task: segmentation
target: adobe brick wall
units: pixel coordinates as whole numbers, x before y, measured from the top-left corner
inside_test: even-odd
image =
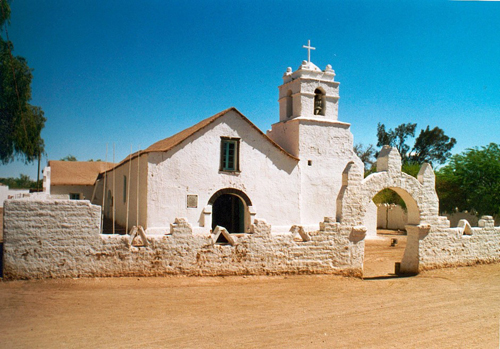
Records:
[[[500,262],[500,227],[494,227],[494,219],[490,216],[483,216],[478,222],[479,227],[471,228],[469,232],[462,228],[433,228],[426,236],[421,239],[419,248],[420,260],[420,270],[433,269],[433,268],[459,266],[471,265],[479,263],[487,263]]]
[[[215,244],[211,234],[194,234],[191,226],[185,219],[177,219],[168,235],[147,237],[147,246],[138,247],[129,235],[100,235],[100,206],[92,205],[87,201],[44,199],[46,200],[20,199],[7,201],[4,210],[4,277],[8,279],[28,279],[35,278],[181,275],[234,275],[299,274],[340,274],[362,277],[366,226],[346,226],[327,217],[318,231],[306,233],[298,227],[292,233],[276,235],[271,233],[271,226],[262,220],[257,220],[252,224],[251,233],[238,237],[234,246]],[[449,228],[444,225],[428,226],[412,226],[409,232],[409,242],[402,263],[402,269],[412,272],[441,267],[500,262],[500,227],[495,227],[491,217],[483,217],[478,228]]]
[[[131,245],[129,236],[99,235],[100,207],[85,201],[61,200],[10,200],[5,207],[5,251],[4,276],[9,279],[20,279],[58,277],[141,276],[178,274],[189,275],[222,275],[304,273],[341,274],[361,276],[363,259],[364,235],[350,228],[328,220],[321,224],[322,230],[309,233],[310,240],[306,242],[292,234],[272,235],[270,226],[263,221],[256,221],[252,226],[252,233],[239,238],[235,246],[214,244],[211,234],[193,236],[191,227],[185,220],[179,219],[171,228],[171,234],[158,237],[148,237],[148,247],[136,247]]]

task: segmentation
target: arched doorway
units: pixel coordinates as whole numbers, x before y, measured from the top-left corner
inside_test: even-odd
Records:
[[[354,162],[348,163],[342,174],[342,186],[337,198],[337,221],[346,226],[363,226],[366,221],[366,216],[370,211],[370,203],[373,204],[372,199],[381,190],[388,188],[397,193],[405,203],[407,210],[407,243],[400,267],[401,274],[415,274],[419,272],[419,256],[420,242],[429,232],[434,224],[438,224],[440,220],[438,215],[439,203],[435,187],[435,176],[431,166],[427,164],[422,165],[416,178],[401,171],[401,158],[396,148],[384,146],[377,159],[377,172],[371,174],[364,178],[363,167]],[[356,262],[364,263],[360,257]]]
[[[375,194],[370,205],[367,206],[364,223],[367,228],[367,235],[365,239],[363,267],[363,277],[366,279],[396,277],[400,272],[400,267],[403,260],[407,244],[407,237],[406,228],[408,221],[408,207],[414,218],[418,216],[418,212],[414,212],[414,208],[418,210],[415,200],[410,195],[404,195],[406,200],[399,194],[391,188],[384,188]],[[405,193],[406,191],[400,188],[398,188],[399,193]]]
[[[224,227],[230,233],[245,233],[245,227],[244,221],[245,213],[245,209],[243,201],[238,196],[231,194],[223,194],[216,199],[212,208],[213,215],[212,222],[212,230],[217,226]]]
[[[249,207],[253,205],[246,194],[240,190],[233,188],[226,188],[216,192],[209,200],[208,204],[212,206],[212,220],[211,225],[212,231],[217,226],[225,227],[230,234],[242,234],[248,231],[250,223]],[[226,240],[221,234],[220,239]],[[221,240],[220,242],[225,242]]]

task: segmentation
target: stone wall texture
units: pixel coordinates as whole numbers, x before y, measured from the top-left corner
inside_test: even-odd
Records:
[[[479,228],[467,226],[454,228],[447,228],[433,227],[426,236],[422,236],[419,245],[419,270],[423,270],[444,267],[471,265],[481,263],[487,263],[500,262],[500,227],[494,227],[494,219],[490,216],[484,216],[478,221]]]
[[[288,234],[271,235],[271,226],[262,220],[257,220],[252,224],[251,233],[237,236],[233,245],[215,244],[212,234],[194,234],[190,224],[184,219],[178,219],[171,226],[170,234],[162,236],[147,236],[145,242],[138,236],[100,234],[100,206],[91,205],[88,201],[62,200],[19,200],[7,200],[4,211],[4,277],[8,279],[19,279],[65,277],[155,276],[162,275],[217,275],[316,274],[336,274],[362,276],[366,230],[365,226],[347,226],[328,218],[321,222],[319,230],[307,233],[299,226],[294,226]],[[402,262],[402,270],[411,273],[441,267],[469,265],[479,263],[500,262],[500,227],[495,227],[492,217],[484,216],[479,223],[480,227],[472,228],[464,223],[459,229],[442,226],[409,226],[409,243]]]
[[[147,237],[147,247],[138,238],[133,239],[128,235],[100,235],[100,206],[91,205],[88,201],[58,200],[10,200],[5,205],[4,278],[18,279],[62,277],[138,276],[175,275],[224,275],[304,273],[340,274],[361,276],[364,246],[364,233],[362,228],[358,230],[341,225],[329,219],[321,223],[321,229],[311,233],[272,235],[270,226],[261,220],[256,220],[252,226],[251,233],[240,236],[234,246],[215,244],[211,234],[193,235],[191,226],[183,219],[178,219],[171,227],[170,235]],[[306,239],[300,234],[308,234]]]

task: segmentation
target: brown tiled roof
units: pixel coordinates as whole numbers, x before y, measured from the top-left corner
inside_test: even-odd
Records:
[[[107,162],[91,162],[69,161],[58,161],[52,160],[48,162],[51,169],[51,185],[94,185],[96,179],[99,173],[111,169],[116,164]]]
[[[144,150],[132,154],[128,156],[118,164],[115,166],[118,167],[126,163],[131,159],[133,159],[142,154],[153,152],[166,152],[182,142],[192,135],[206,127],[221,117],[232,111],[236,112],[242,119],[249,123],[251,127],[252,127],[274,146],[287,156],[299,161],[298,158],[290,154],[270,138],[264,133],[239,111],[235,107],[231,107],[208,118],[203,120],[196,124],[172,136],[159,141],[153,144]]]

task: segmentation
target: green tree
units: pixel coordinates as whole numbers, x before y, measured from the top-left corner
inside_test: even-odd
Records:
[[[385,145],[389,145],[396,148],[399,152],[402,158],[402,162],[407,162],[410,148],[406,143],[408,137],[414,137],[417,124],[407,123],[409,124],[402,124],[396,127],[394,130],[390,129],[387,132],[384,124],[379,123],[377,126],[377,140],[378,138],[377,146],[381,147]]]
[[[365,171],[367,171],[371,169],[376,161],[375,154],[376,156],[376,151],[375,147],[371,144],[365,147],[363,144],[359,143],[355,145],[354,145],[353,149],[356,154],[361,160],[364,163]]]
[[[410,157],[412,161],[421,164],[426,162],[428,163],[443,164],[451,155],[451,150],[456,143],[456,140],[445,135],[443,130],[438,127],[436,127],[430,130],[428,125],[425,130],[421,130],[420,134],[416,139]]]
[[[60,159],[60,161],[77,161],[77,158],[74,156],[70,154]]]
[[[5,178],[0,178],[0,183],[1,183],[8,186],[9,188],[14,189],[36,189],[37,187],[37,182],[31,179],[28,175],[24,174],[19,174],[21,175],[17,178],[11,178],[13,177]],[[41,187],[42,183],[41,182],[43,181],[40,181],[39,186]]]
[[[437,127],[431,129],[428,125],[425,130],[422,130],[415,140],[413,147],[407,144],[410,138],[414,137],[417,124],[408,123],[400,125],[393,130],[392,129],[386,130],[385,125],[380,123],[377,125],[377,146],[389,145],[397,148],[402,158],[402,163],[415,163],[420,164],[427,162],[433,165],[445,163],[447,159],[451,156],[451,150],[456,143],[456,140],[447,136],[441,128]]]
[[[10,8],[7,0],[0,0],[0,51],[0,161],[4,164],[13,161],[15,157],[22,159],[27,163],[32,162],[39,158],[44,151],[44,142],[40,135],[46,120],[40,107],[32,106],[29,102],[31,98],[31,90],[32,70],[28,66],[27,61],[22,57],[12,55],[13,44],[9,41],[7,27],[10,16]]]
[[[500,215],[500,144],[491,143],[487,146],[472,148],[451,157],[449,163],[438,171],[438,177],[437,188],[441,203],[441,210],[450,212],[456,209],[461,210],[474,210],[480,215]]]

